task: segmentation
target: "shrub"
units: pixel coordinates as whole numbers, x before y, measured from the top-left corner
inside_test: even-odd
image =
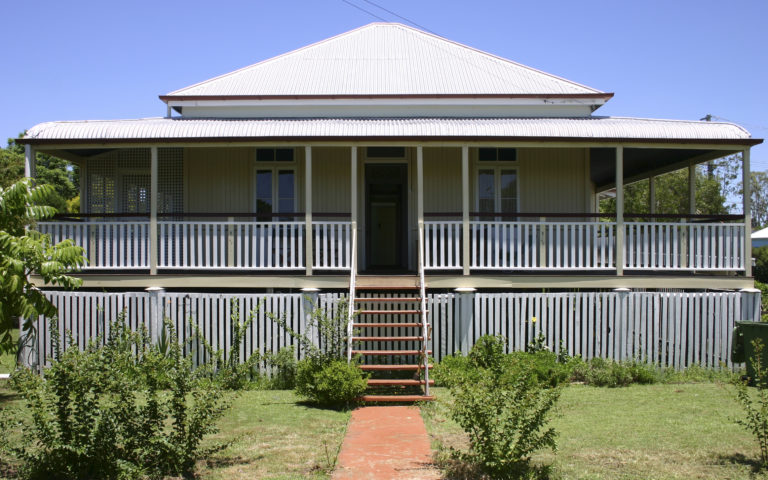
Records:
[[[430,370],[430,376],[435,382],[439,386],[451,387],[455,385],[464,377],[471,374],[472,370],[469,358],[458,351],[454,355],[443,357],[439,363],[434,368]]]
[[[205,434],[215,432],[215,421],[222,416],[228,404],[216,384],[194,372],[190,361],[185,358],[173,327],[168,323],[169,339],[166,352],[151,344],[146,330],[132,333],[121,318],[111,323],[108,335],[91,341],[83,352],[69,339],[66,351],[58,351],[59,335],[55,318],[51,323],[52,343],[56,346],[50,368],[41,376],[29,370],[16,371],[11,384],[20,393],[31,413],[31,421],[20,418],[24,433],[22,443],[11,447],[12,453],[22,461],[22,474],[29,478],[52,478],[56,479],[161,477],[168,475],[191,475],[196,459],[201,456],[200,442]]]
[[[560,396],[560,388],[544,388],[537,382],[529,380],[535,374],[529,362],[518,362],[513,373],[504,368],[493,368],[499,364],[491,363],[489,368],[481,366],[476,359],[488,359],[484,352],[492,352],[491,359],[497,358],[495,348],[485,348],[496,344],[495,339],[481,343],[480,352],[470,353],[468,364],[462,366],[466,374],[454,376],[451,389],[454,399],[451,409],[451,417],[468,433],[471,447],[467,453],[454,452],[456,456],[476,465],[494,478],[505,478],[531,473],[530,457],[533,452],[545,447],[555,449],[555,430],[547,425],[550,411]]]
[[[230,349],[226,350],[224,348],[216,349],[206,340],[198,325],[191,318],[189,323],[193,331],[193,335],[190,341],[192,348],[197,348],[201,350],[204,358],[210,359],[199,370],[199,374],[207,373],[209,377],[216,380],[223,389],[230,390],[241,390],[250,387],[252,382],[260,378],[259,363],[263,360],[260,352],[254,352],[246,358],[243,354],[243,343],[248,328],[253,322],[258,312],[258,307],[251,311],[245,321],[240,321],[239,304],[238,300],[233,298],[230,303],[231,307],[230,319],[232,326],[232,333]],[[160,344],[164,349],[167,342],[161,337]]]
[[[597,357],[585,361],[578,357],[573,357],[569,362],[570,380],[595,386],[618,387],[627,386],[634,383],[645,384],[657,383],[661,380],[662,372],[658,371],[654,365],[636,361],[615,362],[611,360]]]
[[[296,390],[298,394],[319,405],[331,407],[347,407],[367,389],[367,376],[363,375],[356,362],[349,363],[344,359],[336,359],[325,361],[314,358],[305,358],[298,363],[296,382]]]
[[[275,355],[271,353],[265,356],[265,360],[268,366],[272,367],[273,371],[271,377],[266,381],[266,387],[277,390],[287,390],[294,389],[296,385],[297,366],[297,362],[295,358],[295,350],[292,345],[281,348]]]
[[[543,387],[555,387],[569,380],[570,374],[570,370],[567,364],[559,362],[557,354],[543,350],[539,350],[534,353],[522,352],[514,352],[508,355],[506,370],[507,374],[523,376],[529,381],[537,384]]]
[[[736,390],[736,398],[744,411],[744,418],[735,421],[754,435],[760,448],[760,463],[762,467],[768,466],[768,374],[762,361],[762,353],[765,346],[760,338],[753,340],[754,356],[751,360],[755,371],[754,383],[755,389],[754,395],[748,385],[748,380],[736,379],[734,383]]]
[[[501,336],[484,335],[478,339],[470,351],[468,356],[471,364],[475,367],[497,369],[501,368],[504,361],[505,339]]]
[[[755,287],[761,291],[761,320],[764,322],[768,322],[768,284],[764,283],[760,281],[755,281]],[[765,271],[764,275],[768,276],[768,260],[767,258],[764,270]],[[768,253],[768,246],[766,247],[760,247],[766,250],[766,253]],[[757,274],[755,276],[757,279]]]
[[[369,376],[358,367],[358,358],[351,362],[347,362],[348,332],[347,328],[348,314],[348,306],[346,301],[340,301],[335,315],[328,315],[324,309],[314,306],[307,324],[309,329],[316,329],[319,346],[314,343],[307,335],[296,332],[288,326],[284,319],[276,317],[271,318],[298,342],[300,347],[305,353],[305,358],[298,363],[295,380],[297,394],[311,401],[327,407],[342,408],[347,407],[357,399],[365,390]]]

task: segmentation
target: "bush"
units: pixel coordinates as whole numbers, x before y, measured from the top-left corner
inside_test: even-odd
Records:
[[[755,258],[755,266],[753,269],[753,274],[756,281],[764,284],[768,283],[768,246],[753,248],[752,253],[752,257]]]
[[[568,380],[570,375],[570,370],[567,364],[558,361],[558,355],[544,349],[537,349],[532,352],[513,352],[508,355],[503,353],[505,341],[503,337],[487,335],[479,338],[468,355],[463,357],[459,351],[452,356],[444,357],[441,361],[432,371],[432,376],[437,384],[450,387],[462,381],[471,382],[478,373],[478,369],[486,368],[496,370],[501,375],[512,378],[521,377],[528,381],[543,387],[554,387]]]
[[[454,386],[458,383],[466,376],[472,373],[471,366],[469,358],[458,351],[454,355],[443,357],[441,361],[430,370],[430,377],[434,380],[437,385],[441,386],[450,387]]]
[[[296,390],[298,394],[319,405],[330,407],[347,407],[358,397],[363,394],[367,387],[367,376],[363,376],[356,362],[349,363],[345,360],[335,359],[327,361],[314,358],[305,358],[298,363],[296,382]]]
[[[754,382],[756,389],[753,395],[748,386],[748,380],[736,379],[734,383],[736,390],[736,398],[744,410],[744,419],[737,419],[736,422],[755,436],[760,449],[760,465],[764,467],[768,466],[768,374],[762,361],[762,352],[765,347],[760,339],[753,340],[754,354],[752,361],[755,372]]]
[[[475,367],[497,369],[501,368],[504,362],[505,356],[504,352],[505,348],[505,339],[501,336],[484,335],[478,339],[470,351],[468,357],[471,364]]]
[[[228,403],[214,382],[195,373],[189,360],[184,357],[176,333],[170,324],[167,352],[151,344],[146,331],[131,332],[121,318],[111,323],[107,337],[92,340],[83,352],[70,339],[64,352],[60,352],[56,319],[51,321],[52,343],[56,346],[50,368],[41,376],[30,370],[18,370],[12,378],[12,385],[25,401],[32,421],[20,417],[24,434],[21,444],[8,447],[11,453],[22,461],[21,474],[28,478],[74,479],[93,478],[107,479],[149,477],[156,478],[169,475],[192,475],[196,458],[203,455],[199,445],[204,435],[214,432],[216,420],[222,416]]]
[[[539,382],[529,380],[535,373],[530,362],[518,362],[513,370],[504,369],[511,357],[507,356],[502,363],[487,360],[500,360],[496,346],[498,341],[489,339],[479,343],[478,352],[470,352],[468,362],[455,362],[460,365],[463,373],[447,377],[452,379],[451,391],[454,397],[450,416],[467,432],[470,442],[469,452],[454,452],[457,457],[476,465],[494,478],[517,477],[534,471],[530,464],[530,455],[540,448],[556,448],[554,429],[546,426],[549,419],[549,413],[559,397],[560,388],[543,388]]]
[[[297,362],[295,358],[295,350],[293,346],[287,346],[282,348],[275,354],[269,354],[265,356],[265,360],[268,366],[272,367],[273,371],[271,375],[266,382],[266,386],[271,389],[280,390],[287,390],[294,389],[296,385],[297,366]]]
[[[570,369],[567,363],[559,363],[557,354],[547,351],[541,350],[533,353],[525,352],[514,352],[508,355],[506,371],[510,374],[526,378],[530,381],[543,387],[555,387],[568,381],[570,377]]]
[[[596,357],[584,362],[579,356],[569,360],[570,380],[576,382],[582,382],[588,385],[598,386],[615,387],[627,386],[634,383],[645,384],[658,383],[661,379],[663,373],[659,371],[653,365],[637,361],[615,362],[611,360]]]
[[[291,329],[283,319],[272,317],[274,321],[298,342],[300,347],[305,353],[305,358],[297,364],[295,381],[297,394],[315,403],[328,407],[345,408],[351,405],[366,389],[369,376],[358,367],[358,358],[351,362],[347,362],[348,334],[347,326],[348,316],[348,304],[344,301],[339,302],[336,316],[328,315],[324,309],[313,306],[307,328],[317,330],[319,347],[310,338]]]

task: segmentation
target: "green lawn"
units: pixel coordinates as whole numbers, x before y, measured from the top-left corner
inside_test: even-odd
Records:
[[[1,355],[0,356],[0,373],[11,373],[15,369],[16,363],[16,354],[6,353]],[[11,331],[14,343],[18,342],[19,332],[18,328]]]
[[[218,424],[221,431],[216,435],[207,437],[203,444],[204,448],[227,442],[228,446],[197,465],[197,479],[223,479],[231,480],[257,479],[329,479],[350,417],[349,413],[304,406],[291,391],[244,391],[239,394],[232,407]],[[0,379],[0,407],[19,406],[23,403],[7,386],[7,381]],[[12,469],[4,469],[0,461],[0,478],[7,478]],[[10,432],[13,436],[21,432]]]
[[[236,439],[230,447],[199,463],[198,469],[201,479],[281,479],[328,478],[332,470],[345,433],[350,414],[307,406],[298,402],[298,398],[290,391],[247,391],[242,393],[219,424],[221,432],[209,440],[208,444]]]
[[[714,383],[697,384],[668,384],[610,389],[573,385],[563,391],[554,425],[559,433],[558,453],[543,452],[535,457],[536,463],[552,465],[553,480],[584,479],[739,479],[766,478],[751,471],[758,453],[754,439],[732,421],[741,413],[729,385]],[[301,404],[293,393],[288,391],[247,391],[241,393],[220,424],[221,433],[206,440],[206,445],[222,442],[231,442],[230,446],[198,464],[198,479],[283,479],[328,478],[339,450],[350,413],[314,408]],[[466,448],[466,440],[460,428],[447,418],[447,406],[451,396],[446,389],[436,388],[437,402],[424,405],[423,412],[436,449],[439,445]],[[0,385],[0,407],[17,402],[2,381]]]
[[[732,420],[742,413],[733,397],[732,387],[724,384],[706,383],[702,384],[667,384],[608,389],[573,384],[565,389],[559,403],[557,416],[552,423],[559,434],[557,453],[543,452],[534,457],[536,463],[552,465],[552,479],[747,479],[764,477],[753,472],[754,461],[759,454],[754,439]],[[462,430],[447,417],[447,404],[451,399],[446,389],[436,389],[439,401],[424,409],[424,416],[435,446],[466,448],[467,443]]]

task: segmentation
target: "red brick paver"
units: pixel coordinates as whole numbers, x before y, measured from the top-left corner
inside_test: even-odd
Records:
[[[332,479],[337,480],[385,480],[404,479],[435,480],[441,477],[431,463],[430,441],[418,408],[406,406],[360,407],[353,412]]]

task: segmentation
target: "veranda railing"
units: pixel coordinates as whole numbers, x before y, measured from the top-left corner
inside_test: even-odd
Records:
[[[180,270],[301,270],[306,268],[305,247],[307,236],[305,221],[285,220],[301,214],[252,215],[237,214],[172,214],[158,221],[157,250],[156,264],[159,269]],[[42,233],[49,234],[55,243],[68,238],[84,249],[89,262],[83,269],[122,270],[149,269],[151,264],[150,223],[145,215],[127,214],[89,214],[64,218],[50,222],[42,222],[37,226]],[[313,268],[321,270],[347,270],[351,268],[352,246],[351,223],[347,221],[314,220],[312,224],[313,256]],[[344,214],[315,214],[319,218],[339,216]]]
[[[601,219],[602,215],[582,214],[510,214],[473,214],[477,219],[469,222],[469,270],[554,270],[603,271],[616,269],[617,225],[615,221]],[[658,215],[664,222],[624,222],[623,267],[630,270],[674,270],[725,271],[743,270],[747,256],[744,251],[745,229],[742,216]],[[464,223],[453,220],[430,220],[425,223],[425,239],[424,250],[425,268],[432,270],[461,270],[464,262],[462,242]],[[627,214],[627,218],[633,217],[645,220],[652,216]],[[433,217],[449,217],[455,214],[428,214]]]

